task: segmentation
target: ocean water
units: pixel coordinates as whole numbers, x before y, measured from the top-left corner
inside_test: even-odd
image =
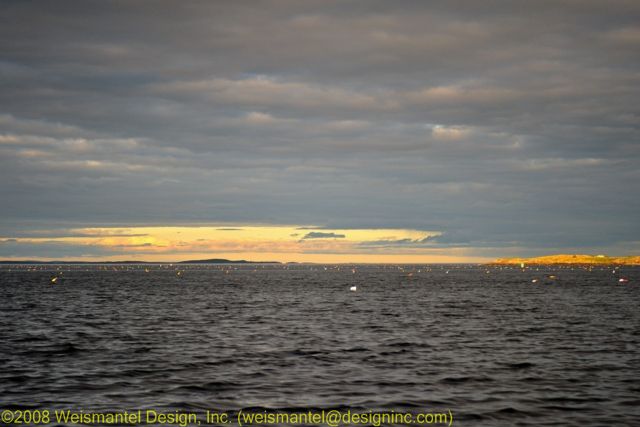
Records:
[[[252,265],[134,265],[104,266],[0,266],[0,410],[69,409],[95,411],[154,408],[159,411],[317,410],[422,412],[451,410],[454,426],[639,426],[640,418],[640,268],[623,267],[614,274],[610,268],[491,268],[467,265],[366,266]]]

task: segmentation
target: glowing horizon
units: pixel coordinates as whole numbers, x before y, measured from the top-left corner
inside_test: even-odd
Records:
[[[309,226],[228,225],[209,226],[98,227],[66,229],[63,233],[43,230],[28,236],[17,237],[7,236],[0,237],[0,241],[33,248],[57,246],[61,249],[61,256],[6,256],[5,260],[31,259],[45,261],[58,260],[99,261],[133,260],[153,262],[177,262],[186,260],[220,258],[234,260],[288,262],[333,263],[433,263],[480,262],[488,258],[471,255],[465,248],[439,248],[430,246],[430,240],[442,234],[435,231],[404,229],[355,229],[325,228]],[[74,253],[64,252],[73,249]]]

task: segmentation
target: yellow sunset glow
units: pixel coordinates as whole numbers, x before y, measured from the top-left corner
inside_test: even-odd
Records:
[[[215,226],[82,228],[67,230],[66,236],[50,237],[2,237],[23,244],[45,244],[70,245],[87,249],[87,255],[81,257],[82,260],[115,260],[130,259],[163,262],[213,258],[242,259],[255,261],[346,263],[353,262],[387,262],[391,263],[406,262],[444,262],[479,261],[480,259],[467,256],[462,249],[437,249],[424,244],[426,238],[439,236],[439,232],[407,229],[328,229],[309,226],[290,226],[219,225]],[[103,256],[93,256],[91,248],[102,250]],[[55,259],[66,259],[62,256]]]

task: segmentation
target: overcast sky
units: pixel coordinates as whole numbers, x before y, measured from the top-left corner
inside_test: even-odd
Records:
[[[351,242],[354,252],[447,254],[465,259],[511,255],[526,256],[562,252],[623,254],[640,250],[640,1],[293,1],[58,1],[1,1],[0,14],[0,258],[128,255],[126,248],[60,240],[91,229],[113,229],[136,235],[135,227],[211,225],[319,228],[317,241],[345,242],[353,229],[405,230]],[[50,240],[27,240],[36,235]]]

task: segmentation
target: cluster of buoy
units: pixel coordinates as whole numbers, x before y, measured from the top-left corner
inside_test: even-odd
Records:
[[[629,281],[629,279],[625,277],[623,277],[618,279],[618,283],[628,283]],[[558,277],[554,275],[551,275],[547,277],[551,280],[556,280],[557,278]],[[536,283],[540,280],[536,279],[532,279],[531,282],[532,283]]]

